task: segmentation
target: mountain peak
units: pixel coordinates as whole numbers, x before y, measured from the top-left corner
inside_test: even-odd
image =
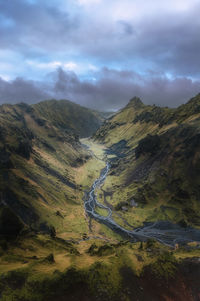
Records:
[[[131,98],[128,104],[128,106],[134,106],[136,108],[140,108],[144,105],[140,98],[135,96],[134,98],[133,96],[132,100]]]

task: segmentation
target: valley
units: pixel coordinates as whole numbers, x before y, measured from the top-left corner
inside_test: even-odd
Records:
[[[199,138],[200,124],[200,96],[198,95],[184,105],[176,109],[145,106],[139,98],[134,98],[121,110],[105,119],[105,114],[83,108],[68,101],[47,101],[31,106],[23,104],[13,105],[4,105],[0,107],[0,232],[0,297],[3,301],[104,300],[156,300],[194,300],[200,294],[198,282],[200,267],[200,213],[199,190],[200,150]]]
[[[141,0],[108,1],[104,0],[0,0],[0,301],[200,301],[200,68],[200,23],[199,18],[200,0],[173,0],[169,1]]]
[[[141,227],[133,230],[129,230],[116,222],[113,218],[116,214],[104,197],[104,204],[100,203],[97,198],[97,193],[101,188],[105,181],[109,173],[110,167],[109,160],[105,154],[108,150],[104,149],[104,155],[102,160],[104,160],[106,166],[104,168],[100,173],[100,177],[95,180],[90,190],[84,197],[84,207],[88,216],[104,224],[123,237],[132,241],[145,241],[151,238],[155,239],[159,242],[167,245],[172,247],[176,244],[183,244],[195,242],[200,242],[200,230],[197,230],[190,227],[185,228],[181,228],[181,226],[171,223],[168,221],[158,221],[147,223]],[[128,224],[125,218],[118,214],[118,220],[120,217],[127,227]],[[93,142],[90,140],[88,144],[91,146]],[[93,153],[94,158],[98,158],[98,156]],[[97,149],[98,145],[95,145],[93,149]],[[98,212],[100,208],[102,211]],[[85,144],[87,142],[84,140]]]

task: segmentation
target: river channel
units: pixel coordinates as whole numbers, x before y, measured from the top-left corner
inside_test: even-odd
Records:
[[[96,191],[102,186],[108,174],[110,167],[109,163],[107,161],[106,166],[102,171],[99,178],[95,180],[89,192],[85,196],[84,205],[86,213],[92,218],[93,218],[99,222],[104,224],[111,229],[116,232],[124,238],[133,241],[145,241],[149,239],[149,238],[153,238],[161,243],[166,245],[173,246],[176,244],[182,245],[191,242],[195,241],[200,242],[200,230],[195,229],[190,227],[184,228],[172,223],[168,221],[157,221],[153,223],[146,223],[141,227],[133,230],[129,230],[121,226],[113,220],[112,215],[112,209],[98,202],[97,197]],[[97,213],[96,208],[98,207],[107,210],[108,213],[107,216],[103,216]]]

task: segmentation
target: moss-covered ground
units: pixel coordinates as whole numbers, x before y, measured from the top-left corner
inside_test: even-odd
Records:
[[[123,300],[122,295],[128,297],[127,292],[122,294],[123,282],[122,276],[120,271],[125,267],[131,269],[135,277],[141,277],[148,268],[156,279],[166,279],[173,278],[177,270],[177,266],[185,258],[200,256],[200,249],[198,245],[191,244],[187,246],[173,250],[156,242],[151,240],[144,243],[132,243],[124,241],[116,242],[107,242],[101,239],[95,239],[73,242],[69,242],[56,238],[53,239],[47,235],[29,233],[13,242],[7,243],[6,247],[1,240],[0,255],[0,291],[2,300],[51,300],[64,294],[70,295],[72,286],[77,285],[78,288],[81,283],[87,288],[87,293],[95,300],[99,298],[103,293],[102,298],[115,299],[118,294],[119,300]]]

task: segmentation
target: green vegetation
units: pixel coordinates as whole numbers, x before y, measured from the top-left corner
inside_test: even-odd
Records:
[[[138,283],[145,286],[150,281],[161,285],[167,280],[169,284],[171,280],[178,276],[179,267],[184,263],[183,258],[194,255],[198,256],[197,250],[196,246],[189,246],[190,251],[182,249],[174,251],[156,242],[150,241],[143,243],[132,243],[128,242],[108,243],[101,240],[84,241],[79,244],[69,243],[60,239],[52,239],[46,235],[29,235],[18,240],[17,247],[9,244],[6,257],[4,253],[0,255],[0,292],[2,300],[6,301],[10,300],[15,301],[23,300],[30,301],[37,300],[41,301],[46,300],[62,300],[62,298],[69,299],[73,296],[74,300],[80,300],[83,290],[88,300],[122,300],[129,295],[127,288],[132,286],[137,287]],[[187,277],[191,277],[191,271],[188,270],[180,282],[185,278],[185,285],[188,286]],[[23,262],[12,261],[8,259],[8,255],[13,258],[17,256],[22,258]],[[131,271],[132,278],[127,279],[122,270]],[[77,254],[70,251],[77,247]]]
[[[145,105],[137,98],[133,98],[126,107],[110,118],[104,123],[94,136],[95,141],[100,142],[110,148],[107,153],[117,155],[117,157],[110,158],[111,166],[111,170],[105,182],[99,195],[104,195],[102,202],[106,200],[134,227],[140,226],[144,222],[160,220],[167,220],[184,225],[188,225],[199,228],[200,226],[200,205],[199,201],[200,165],[199,133],[200,125],[200,93],[186,104],[174,109]],[[138,205],[134,207],[130,206],[133,199]],[[118,215],[114,217],[118,222]]]
[[[138,159],[141,154],[144,154],[149,153],[151,156],[156,154],[159,150],[161,141],[158,135],[147,135],[146,137],[140,140],[137,147],[135,151],[136,158]]]
[[[51,122],[55,126],[67,131],[73,131],[73,133],[82,137],[87,137],[92,135],[99,127],[104,119],[103,114],[97,111],[93,111],[67,100],[62,100],[58,101],[54,100],[49,100],[38,103],[33,106],[35,110],[43,119],[39,119],[39,123],[41,123],[41,120],[44,122],[47,120]]]
[[[4,105],[0,107],[0,165],[1,169],[0,176],[0,202],[11,208],[22,221],[33,229],[47,233],[51,233],[52,236],[58,235],[73,238],[81,237],[83,233],[88,232],[87,222],[84,217],[84,210],[82,204],[83,191],[80,185],[84,184],[82,180],[80,184],[76,181],[79,170],[85,163],[91,166],[98,160],[91,160],[91,156],[87,149],[83,148],[78,139],[78,135],[84,135],[91,130],[91,134],[99,125],[103,117],[92,111],[67,101],[48,101],[32,106],[32,107],[25,104],[11,105]],[[92,184],[92,179],[86,177],[88,186]],[[95,175],[100,171],[97,165]],[[56,214],[59,210],[60,215]],[[79,215],[79,219],[75,218]]]
[[[174,278],[176,273],[177,267],[177,263],[175,257],[169,252],[164,252],[163,254],[159,255],[158,259],[152,264],[151,264],[150,268],[155,277],[167,279],[167,280],[170,278]]]
[[[102,256],[109,255],[115,253],[114,247],[112,245],[108,244],[101,246],[103,245],[98,246],[94,243],[95,244],[92,244],[88,250],[88,253],[92,256]]]
[[[164,290],[164,284],[178,278],[178,287],[188,287],[187,279],[179,278],[179,272],[189,259],[194,260],[197,267],[199,263],[194,259],[200,256],[199,244],[176,245],[174,250],[151,239],[144,242],[133,243],[128,241],[122,241],[120,235],[85,214],[83,203],[85,194],[105,166],[105,162],[109,160],[111,168],[103,186],[96,190],[98,199],[103,204],[109,204],[113,211],[112,217],[120,225],[129,229],[140,226],[145,222],[160,220],[166,220],[177,223],[183,227],[191,226],[200,228],[200,186],[200,141],[199,137],[200,119],[200,94],[184,105],[176,109],[146,106],[137,98],[133,98],[125,108],[104,122],[92,139],[83,138],[79,142],[79,136],[83,137],[93,134],[103,120],[103,115],[67,101],[47,101],[31,106],[23,104],[15,105],[4,105],[0,107],[0,267],[0,296],[3,301],[77,300],[84,295],[87,300],[131,300],[136,297],[140,300],[148,300],[142,285],[148,289],[149,282],[158,283]],[[108,215],[107,210],[97,207],[96,211],[102,215]],[[158,297],[168,296],[168,291]],[[170,291],[170,297],[175,295]]]

